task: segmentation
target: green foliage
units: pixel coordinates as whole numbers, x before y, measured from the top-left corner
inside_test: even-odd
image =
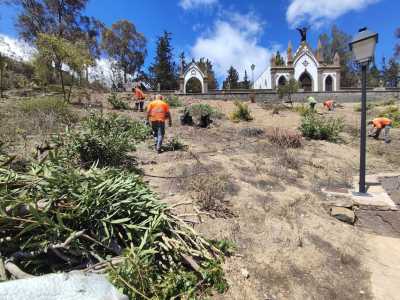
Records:
[[[301,105],[297,105],[292,108],[292,110],[298,113],[302,116],[304,116],[308,114],[312,113],[310,106],[305,104],[299,104]]]
[[[173,56],[173,50],[171,44],[171,34],[165,31],[163,36],[159,37],[157,43],[157,48],[155,60],[149,69],[151,77],[152,85],[153,89],[157,89],[157,86],[159,83],[162,90],[175,90],[178,86],[178,77],[176,67]]]
[[[177,107],[181,107],[183,106],[183,102],[180,100],[178,96],[171,96],[170,98],[166,98],[164,101],[172,108]]]
[[[338,118],[330,118],[326,119],[314,113],[309,113],[302,117],[300,129],[301,133],[302,131],[303,136],[312,139],[321,140],[325,140],[333,142],[337,142],[339,139],[339,135],[342,131],[344,127],[344,123],[342,119]]]
[[[223,253],[224,253],[225,256],[229,256],[233,255],[237,248],[236,244],[231,240],[225,239],[221,239],[223,240],[212,240],[211,243]]]
[[[278,66],[284,66],[285,64],[285,62],[279,51],[277,51],[275,58],[275,65]]]
[[[43,97],[41,98],[34,98],[25,100],[19,103],[18,107],[20,111],[24,113],[28,117],[44,118],[45,116],[50,117],[54,117],[58,121],[63,124],[69,124],[74,123],[78,121],[76,114],[72,111],[70,105],[66,103],[59,98],[55,97]]]
[[[127,20],[121,20],[112,25],[111,29],[105,29],[103,32],[103,47],[109,56],[115,60],[117,68],[123,72],[124,76],[124,82],[127,83],[127,74],[134,74],[139,71],[144,62],[144,60],[147,54],[146,45],[146,40],[143,34],[137,31],[135,25]]]
[[[377,105],[370,102],[368,102],[367,105],[367,111],[372,109],[377,106]],[[356,104],[354,107],[354,111],[357,112],[361,112],[361,104]]]
[[[164,145],[164,148],[168,151],[178,151],[185,150],[189,147],[183,143],[178,137],[173,137],[169,142]]]
[[[392,122],[392,126],[396,128],[399,127],[400,127],[400,111],[398,106],[390,106],[385,109],[379,114],[379,117],[383,117],[391,119],[393,123]]]
[[[199,119],[203,117],[210,117],[210,119],[215,118],[220,118],[222,117],[222,113],[220,112],[215,108],[206,103],[195,103],[197,104],[192,104],[188,109],[191,116],[195,118]]]
[[[54,64],[56,69],[58,72],[60,77],[65,101],[70,101],[71,89],[67,92],[65,89],[63,76],[64,76],[63,66],[68,66],[73,71],[79,74],[86,68],[90,66],[94,63],[89,51],[86,45],[80,41],[72,42],[69,41],[64,38],[49,34],[39,33],[37,43],[38,54],[41,62],[49,66]],[[38,74],[38,76],[42,76],[42,74]]]
[[[227,72],[228,74],[224,82],[223,83],[223,89],[229,89],[227,90],[234,89],[238,89],[239,87],[239,75],[236,69],[232,66],[231,66]]]
[[[135,150],[135,144],[146,139],[150,134],[150,128],[143,123],[136,121],[132,121],[124,117],[113,115],[109,116],[92,114],[83,122],[81,131],[69,133],[66,151],[67,156],[72,157],[78,156],[80,162],[86,167],[96,163],[99,167],[106,166],[117,166],[122,164],[127,158],[128,152]]]
[[[251,112],[247,104],[244,103],[240,101],[235,101],[235,110],[230,114],[230,118],[233,122],[248,121],[252,121],[253,119]]]
[[[128,104],[122,100],[118,98],[117,94],[116,93],[112,93],[107,99],[108,102],[112,105],[113,109],[120,110],[128,110],[129,108]]]
[[[292,100],[291,96],[298,91],[299,85],[298,83],[294,78],[290,79],[288,83],[284,85],[279,86],[278,89],[278,95],[280,99],[282,99],[286,96],[287,96],[288,102],[292,102]]]

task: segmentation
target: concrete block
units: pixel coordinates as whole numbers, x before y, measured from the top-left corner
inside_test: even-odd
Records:
[[[26,279],[17,280],[0,283],[0,299],[3,300],[130,300],[125,296],[121,294],[112,284],[108,282],[105,276],[94,274],[87,274],[80,272],[70,272],[72,273],[52,274]]]

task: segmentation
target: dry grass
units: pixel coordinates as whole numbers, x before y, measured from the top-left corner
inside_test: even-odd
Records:
[[[271,130],[267,132],[267,137],[271,143],[284,148],[298,148],[302,147],[302,138],[301,134],[295,131],[287,129],[281,128],[272,128]]]

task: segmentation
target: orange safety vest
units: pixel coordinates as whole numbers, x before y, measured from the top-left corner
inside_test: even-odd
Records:
[[[332,100],[328,100],[324,102],[324,107],[325,107],[329,109],[333,108],[334,101]]]
[[[147,109],[150,121],[152,122],[156,121],[165,122],[166,119],[168,119],[169,110],[169,106],[167,103],[160,100],[154,100],[148,105]]]
[[[139,101],[141,101],[145,99],[145,95],[141,89],[139,88],[135,88],[135,99]]]
[[[392,124],[392,122],[391,120],[387,118],[382,117],[380,118],[376,118],[372,121],[375,128],[377,128],[381,129]]]

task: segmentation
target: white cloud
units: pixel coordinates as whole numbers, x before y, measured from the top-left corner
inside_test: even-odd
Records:
[[[218,0],[180,0],[179,4],[184,10],[188,10],[200,7],[201,6],[210,6],[218,3]]]
[[[213,64],[216,75],[220,78],[225,78],[228,68],[232,66],[238,70],[241,79],[243,76],[246,69],[250,78],[251,75],[250,65],[256,64],[255,74],[255,78],[265,70],[269,66],[271,54],[273,53],[272,49],[268,49],[259,45],[259,40],[263,30],[264,25],[252,12],[246,15],[231,13],[220,16],[206,36],[199,37],[191,49],[191,55],[197,59],[204,57],[210,59]]]
[[[291,0],[291,3],[287,9],[286,16],[288,23],[293,27],[298,25],[303,22],[316,25],[320,25],[327,21],[331,21],[351,11],[355,11],[360,10],[371,4],[379,2],[381,0]]]
[[[13,58],[13,59],[26,62],[31,60],[36,51],[36,49],[25,42],[19,39],[7,36],[8,35],[0,34],[0,52],[4,55]]]

